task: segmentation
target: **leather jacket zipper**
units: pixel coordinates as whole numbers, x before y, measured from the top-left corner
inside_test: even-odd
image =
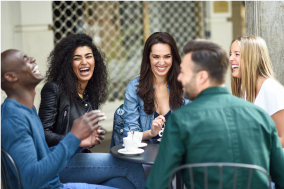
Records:
[[[63,119],[62,123],[64,124],[64,122],[67,116],[67,110],[65,110]]]
[[[88,109],[86,113],[89,112],[90,106],[90,104],[88,108]]]
[[[86,112],[85,113],[85,114],[88,113],[91,106],[90,105],[88,102],[83,102],[86,103],[85,106],[89,105],[87,106],[89,106]]]
[[[67,109],[66,111],[65,109],[63,118],[60,132],[62,132],[63,128],[64,128],[65,120],[67,116]]]

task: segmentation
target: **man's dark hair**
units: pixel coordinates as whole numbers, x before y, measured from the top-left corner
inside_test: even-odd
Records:
[[[192,40],[187,43],[184,47],[183,50],[184,54],[191,53],[192,53],[192,61],[193,61],[195,65],[194,72],[196,73],[200,71],[204,70],[208,72],[211,80],[216,83],[220,84],[225,82],[225,77],[229,63],[229,61],[226,53],[224,49],[220,46],[216,44],[209,41],[197,39],[198,40]]]

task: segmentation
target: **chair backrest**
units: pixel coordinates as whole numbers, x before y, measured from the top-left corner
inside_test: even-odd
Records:
[[[218,174],[219,176],[219,189],[222,189],[223,187],[222,179],[224,175],[223,174],[223,168],[225,167],[229,167],[234,168],[234,173],[232,178],[233,184],[232,189],[236,189],[237,181],[238,168],[239,169],[247,169],[249,173],[248,172],[247,182],[246,184],[248,189],[251,187],[251,183],[253,170],[255,170],[259,171],[264,174],[267,178],[269,182],[268,184],[267,182],[267,188],[271,189],[271,178],[268,172],[263,168],[259,166],[247,164],[237,163],[216,162],[215,162],[213,163],[202,163],[188,164],[182,165],[173,170],[169,178],[168,187],[171,189],[172,187],[172,179],[173,179],[175,175],[181,174],[182,169],[183,170],[188,170],[189,176],[190,189],[194,189],[195,187],[193,171],[194,168],[203,168],[204,182],[204,189],[208,189],[208,168],[211,167],[215,167],[219,168],[219,172],[214,175]]]
[[[16,166],[13,159],[12,158],[6,151],[1,148],[1,177],[2,185],[3,189],[4,189],[12,188],[12,185],[8,170],[8,165],[6,161],[6,159],[8,159],[13,167],[15,174],[17,178],[18,186],[18,187],[16,188],[21,189],[21,183],[20,178],[17,167]]]

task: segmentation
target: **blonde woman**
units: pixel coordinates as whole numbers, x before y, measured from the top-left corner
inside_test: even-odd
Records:
[[[279,138],[283,148],[284,148],[284,87],[274,78],[274,74],[272,68],[267,46],[265,41],[261,38],[256,36],[243,36],[237,38],[232,42],[230,52],[230,58],[229,58],[232,68],[231,86],[233,95],[237,96],[253,103],[258,106],[262,108],[271,116],[275,123],[278,131]]]

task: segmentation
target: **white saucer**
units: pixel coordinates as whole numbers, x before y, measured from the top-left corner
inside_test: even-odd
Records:
[[[147,143],[142,143],[142,142],[137,146],[141,148],[148,146],[147,145]],[[124,144],[121,145],[124,146]]]
[[[137,146],[141,148],[148,146],[147,145],[147,143],[142,143],[142,142]]]
[[[121,149],[120,150],[119,148],[118,153],[125,155],[131,156],[132,155],[136,155],[140,154],[144,152],[144,150],[139,148],[137,150],[133,151],[126,151],[126,149],[124,148]]]

